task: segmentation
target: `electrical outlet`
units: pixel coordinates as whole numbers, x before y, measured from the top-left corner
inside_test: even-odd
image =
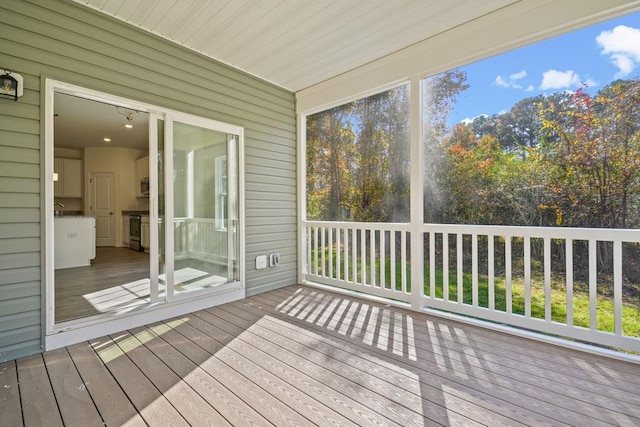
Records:
[[[262,256],[257,256],[255,260],[256,265],[256,269],[263,269],[267,267],[267,256],[265,255],[260,255]]]
[[[269,255],[269,261],[270,267],[274,267],[279,265],[280,259],[280,254],[278,253],[273,253]]]

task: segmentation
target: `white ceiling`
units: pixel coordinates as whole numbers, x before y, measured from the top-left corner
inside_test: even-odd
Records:
[[[132,113],[132,121],[127,120],[126,110],[120,107],[74,96],[56,92],[54,98],[54,145],[58,147],[71,148],[94,147],[121,147],[148,150],[148,114],[144,112]],[[127,123],[133,124],[133,128],[128,129],[123,126]],[[111,138],[110,142],[103,141],[105,137]]]
[[[331,78],[390,54],[520,0],[256,0],[74,0],[230,65],[295,92]]]

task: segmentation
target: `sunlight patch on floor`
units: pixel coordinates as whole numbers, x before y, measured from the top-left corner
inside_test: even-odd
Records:
[[[189,318],[179,318],[171,321],[166,324],[162,323],[150,326],[149,327],[150,330],[143,330],[131,336],[127,331],[112,335],[110,340],[101,343],[97,340],[90,343],[100,357],[104,364],[106,364],[147,343],[167,332],[184,323],[188,322]]]
[[[104,289],[83,295],[83,298],[95,309],[100,313],[111,311],[126,312],[142,304],[150,302],[149,295],[149,291],[150,283],[149,279],[142,279],[136,281]]]

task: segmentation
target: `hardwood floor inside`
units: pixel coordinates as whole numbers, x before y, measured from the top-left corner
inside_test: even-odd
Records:
[[[124,312],[150,302],[150,265],[149,254],[120,247],[97,247],[96,257],[89,266],[55,270],[55,319],[57,323],[108,312]],[[214,287],[227,283],[226,265],[193,258],[175,259],[175,268],[174,279],[176,283],[175,292],[179,293]],[[159,292],[162,297],[164,289],[164,275],[160,275]]]
[[[55,270],[55,321],[59,322],[94,315],[112,310],[122,310],[149,302],[149,254],[120,247],[97,247],[96,256],[91,266]]]
[[[640,426],[640,365],[613,360],[376,303],[301,286],[291,286],[216,307],[11,362],[0,363],[0,424],[10,426],[119,426],[124,425],[177,426],[271,425],[282,426],[403,426],[452,425],[471,426],[558,425],[591,426],[609,425]]]

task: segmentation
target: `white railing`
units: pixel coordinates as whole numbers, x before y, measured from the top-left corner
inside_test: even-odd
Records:
[[[408,249],[408,240],[409,224],[326,222],[306,222],[306,260],[306,279],[314,282],[341,287],[369,294],[408,302],[411,294],[410,287]]]
[[[176,218],[174,221],[174,242],[176,255],[184,257],[227,260],[227,231],[217,229],[215,219],[205,218]]]
[[[622,316],[627,302],[638,299],[640,271],[633,271],[640,263],[640,230],[589,229],[540,227],[446,225],[427,224],[423,225],[424,240],[424,262],[425,281],[411,286],[409,275],[409,224],[356,223],[306,221],[305,226],[306,250],[304,272],[304,280],[407,302],[411,301],[412,292],[420,292],[421,307],[440,310],[572,339],[640,352],[640,340],[634,325],[638,321]]]

